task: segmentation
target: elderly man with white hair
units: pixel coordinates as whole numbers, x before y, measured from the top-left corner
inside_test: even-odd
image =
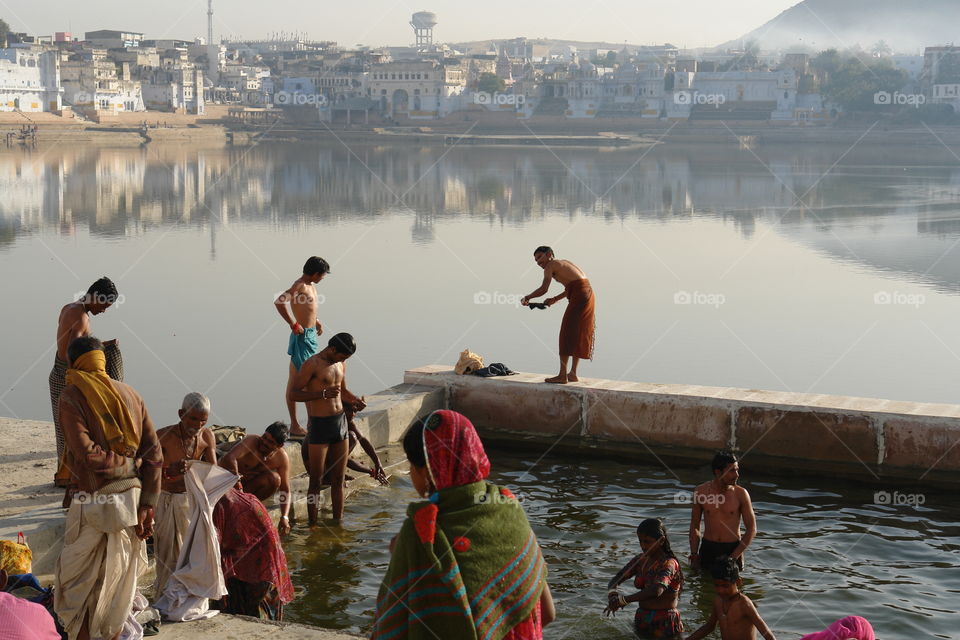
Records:
[[[158,430],[158,436],[163,455],[163,471],[160,497],[156,507],[154,543],[156,566],[155,597],[162,593],[169,577],[175,569],[184,537],[188,529],[191,506],[184,479],[190,461],[200,460],[216,465],[216,452],[214,434],[204,426],[210,416],[210,400],[198,392],[191,392],[184,397],[182,405],[178,412],[180,422]]]

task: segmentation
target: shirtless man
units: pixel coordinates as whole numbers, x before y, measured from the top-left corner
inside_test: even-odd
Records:
[[[117,300],[118,294],[116,287],[108,277],[102,277],[92,284],[85,295],[76,301],[65,305],[60,311],[56,336],[57,353],[54,366],[48,378],[54,423],[58,460],[62,459],[65,444],[60,424],[59,407],[59,397],[65,385],[65,376],[67,368],[67,347],[76,338],[89,336],[91,332],[89,315],[98,315],[104,312]],[[54,482],[58,486],[68,486],[67,478],[55,478]],[[105,341],[103,346],[108,347],[116,344],[116,340]]]
[[[713,632],[718,624],[720,628],[721,640],[756,640],[757,629],[766,640],[776,640],[775,636],[760,615],[751,599],[739,590],[742,582],[736,562],[730,557],[721,557],[714,565],[711,571],[713,576],[716,596],[714,600],[711,616],[701,628],[687,637],[687,640],[701,640]]]
[[[578,382],[577,369],[580,359],[592,359],[594,338],[594,316],[595,300],[593,292],[584,272],[571,261],[555,259],[553,250],[547,246],[539,246],[534,253],[535,262],[544,270],[544,278],[541,286],[521,300],[522,305],[529,306],[531,300],[546,294],[551,284],[551,280],[555,280],[564,286],[564,292],[554,297],[545,299],[544,303],[548,306],[568,297],[568,305],[562,320],[559,342],[560,372],[556,377],[546,378],[545,382],[563,384],[570,382]],[[567,370],[568,360],[572,357],[569,374]]]
[[[309,416],[307,440],[309,467],[309,483],[307,503],[308,521],[311,526],[317,523],[319,495],[324,474],[328,451],[333,459],[329,475],[333,516],[336,521],[342,519],[344,495],[344,476],[348,454],[348,426],[343,404],[351,404],[357,412],[365,408],[365,402],[347,389],[344,361],[355,353],[356,345],[352,335],[345,333],[338,333],[330,339],[328,346],[307,361],[299,371],[294,382],[292,394],[295,400],[306,402]]]
[[[210,400],[200,393],[193,392],[186,395],[178,412],[180,421],[157,431],[163,455],[163,464],[161,478],[161,494],[155,512],[155,535],[156,579],[154,585],[155,597],[159,597],[163,592],[170,574],[174,571],[184,537],[189,527],[190,503],[186,490],[184,477],[191,461],[199,460],[216,465],[216,449],[214,434],[204,426],[209,418]]]
[[[290,288],[277,297],[274,303],[279,314],[290,327],[291,333],[288,342],[288,355],[291,355],[285,398],[291,422],[290,435],[296,439],[303,438],[307,433],[298,421],[295,401],[291,397],[291,386],[295,376],[304,362],[319,351],[318,337],[322,332],[322,326],[317,317],[317,294],[315,285],[331,272],[329,265],[323,258],[315,256],[308,259],[303,268],[303,275],[294,282]]]
[[[248,435],[231,449],[219,462],[221,466],[242,477],[237,488],[254,495],[262,502],[276,493],[281,512],[278,530],[282,536],[290,532],[289,516],[290,500],[290,464],[288,456],[283,446],[289,435],[289,428],[284,422],[274,422],[266,428],[262,436]]]
[[[732,452],[719,452],[711,463],[714,479],[697,487],[694,492],[689,536],[690,546],[690,564],[695,569],[711,570],[712,564],[722,556],[731,556],[741,569],[743,565],[743,554],[757,534],[756,520],[749,494],[744,488],[737,485],[739,474],[738,458]],[[701,540],[700,526],[702,518],[705,523],[705,529]],[[741,519],[746,530],[741,538]]]

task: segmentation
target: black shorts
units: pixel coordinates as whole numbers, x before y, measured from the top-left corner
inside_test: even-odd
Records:
[[[718,542],[702,539],[699,552],[701,566],[702,570],[709,572],[717,559],[723,556],[729,556],[740,544],[740,540],[729,542]],[[743,567],[743,557],[742,555],[735,560],[738,566],[742,571]]]
[[[306,439],[307,444],[327,445],[337,443],[346,440],[348,436],[348,425],[345,413],[342,412],[336,415],[323,417],[310,416],[308,423],[308,431]]]

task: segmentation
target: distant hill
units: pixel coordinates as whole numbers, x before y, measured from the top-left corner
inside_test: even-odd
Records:
[[[746,34],[740,39],[722,44],[720,48],[736,47],[742,42],[755,40],[765,49],[806,47],[816,51],[832,48],[840,49],[859,45],[868,52],[876,42],[883,40],[896,52],[917,53],[925,47],[960,42],[960,0],[915,0],[908,2],[901,0],[804,0],[759,28]]]

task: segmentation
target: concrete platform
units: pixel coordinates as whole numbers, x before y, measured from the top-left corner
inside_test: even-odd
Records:
[[[591,379],[565,385],[545,384],[543,374],[520,373],[510,377],[484,378],[457,375],[447,367],[434,365],[406,371],[405,382],[442,389],[445,406],[466,414],[487,438],[542,448],[544,443],[563,449],[589,448],[593,456],[705,462],[720,448],[737,449],[755,467],[767,467],[781,473],[831,474],[877,483],[893,478],[902,482],[935,485],[955,484],[960,475],[960,406],[824,395],[685,385],[674,385]]]

